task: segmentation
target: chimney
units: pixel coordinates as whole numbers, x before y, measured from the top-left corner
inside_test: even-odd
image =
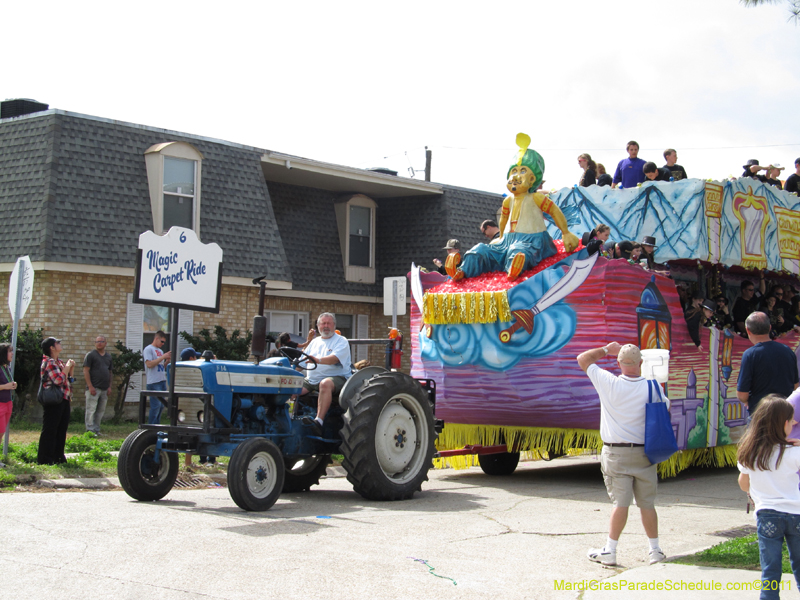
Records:
[[[29,99],[10,99],[0,102],[0,119],[5,119],[48,110],[49,105],[45,104]]]

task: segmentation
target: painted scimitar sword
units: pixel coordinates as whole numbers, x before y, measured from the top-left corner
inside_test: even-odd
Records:
[[[539,299],[534,306],[529,309],[515,310],[511,312],[515,320],[511,327],[500,332],[499,339],[504,343],[508,343],[513,335],[518,329],[523,328],[529,334],[533,333],[534,317],[554,304],[563,299],[578,288],[587,278],[600,253],[596,253],[586,259],[574,260],[568,272]]]

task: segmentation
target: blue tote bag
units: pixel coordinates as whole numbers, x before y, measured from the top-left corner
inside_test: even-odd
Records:
[[[649,396],[646,408],[645,437],[645,453],[652,465],[665,461],[678,451],[678,448],[671,422],[670,413],[662,394],[660,385],[655,380],[648,380]]]

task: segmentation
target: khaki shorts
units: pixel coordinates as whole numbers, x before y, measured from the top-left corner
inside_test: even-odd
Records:
[[[608,494],[615,507],[629,507],[635,497],[637,507],[641,509],[653,509],[657,491],[657,476],[656,465],[652,465],[644,452],[644,447],[611,447],[604,445],[601,454],[601,466]]]
[[[332,380],[334,384],[333,397],[337,398],[347,380],[344,376],[335,376],[326,378]],[[302,386],[310,392],[319,392],[319,386],[321,382],[314,384],[310,383],[306,378]],[[325,379],[321,380],[324,381]]]

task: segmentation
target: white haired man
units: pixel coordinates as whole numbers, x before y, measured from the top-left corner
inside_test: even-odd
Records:
[[[657,491],[656,465],[651,464],[644,451],[645,415],[649,394],[648,382],[641,374],[641,352],[637,346],[630,344],[622,346],[615,341],[604,346],[584,352],[577,357],[578,364],[589,377],[598,393],[601,407],[600,433],[603,443],[601,466],[607,491],[613,504],[607,541],[603,548],[590,550],[587,557],[592,561],[611,566],[616,565],[616,553],[618,541],[627,521],[629,508],[634,498],[640,510],[642,523],[649,541],[649,563],[653,564],[664,560],[666,556],[660,548],[658,536],[658,519],[654,504]],[[598,367],[595,363],[608,355],[615,356],[622,374],[618,376]]]
[[[319,335],[313,338],[306,347],[305,351],[317,364],[316,369],[309,369],[305,378],[301,395],[305,395],[311,392],[318,392],[317,409],[316,418],[304,417],[303,423],[310,426],[315,435],[321,436],[323,422],[326,414],[331,405],[334,394],[338,395],[351,372],[351,357],[349,344],[346,338],[335,332],[335,316],[330,313],[321,313],[316,321]],[[313,332],[309,332],[310,338]]]

